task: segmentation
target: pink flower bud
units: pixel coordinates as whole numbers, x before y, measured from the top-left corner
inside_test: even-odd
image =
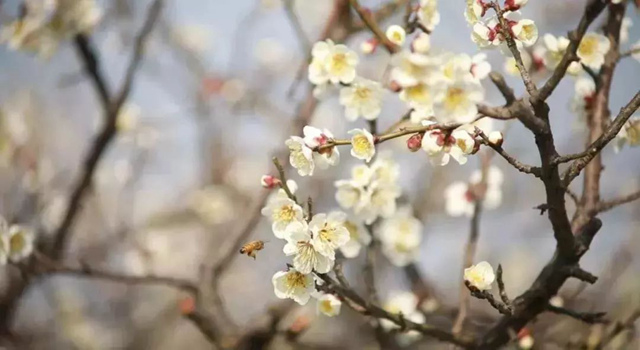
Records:
[[[499,131],[492,131],[488,136],[489,142],[497,146],[501,146],[503,142],[503,136],[501,132]]]
[[[407,145],[408,149],[412,152],[414,152],[418,151],[421,147],[422,139],[422,135],[418,133],[411,136],[407,141]]]
[[[263,175],[261,179],[261,184],[263,188],[272,189],[280,185],[281,181],[277,178],[271,175]]]
[[[371,38],[361,43],[360,49],[363,54],[370,54],[374,53],[379,43],[377,39],[375,38]]]
[[[396,81],[391,81],[389,84],[389,89],[394,92],[399,92],[403,89],[402,88]]]

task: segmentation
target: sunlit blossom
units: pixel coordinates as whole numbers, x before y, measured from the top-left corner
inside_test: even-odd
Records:
[[[495,279],[495,275],[492,267],[487,261],[483,261],[464,270],[464,280],[468,283],[473,287],[477,289],[482,291],[486,290],[490,290]]]
[[[294,268],[291,268],[287,271],[279,271],[272,277],[272,281],[274,288],[275,295],[281,299],[292,299],[300,305],[306,305],[315,289],[314,279],[311,274],[304,274],[298,271]]]

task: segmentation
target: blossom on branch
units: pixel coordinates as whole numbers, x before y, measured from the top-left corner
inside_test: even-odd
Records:
[[[630,146],[640,146],[640,116],[633,116],[625,123],[616,136],[614,145],[614,149],[616,153],[620,151],[624,145],[628,144]]]
[[[348,132],[348,133],[352,135],[351,140],[352,149],[351,150],[351,155],[354,157],[368,162],[372,159],[376,152],[375,147],[373,135],[365,129],[354,129]]]
[[[347,217],[344,212],[336,211],[326,214],[322,213],[314,215],[312,219],[309,223],[309,229],[313,237],[313,246],[322,254],[329,257],[334,257],[336,249],[342,246],[348,242],[350,238],[350,234],[348,230],[345,226],[345,222]]]
[[[317,300],[316,312],[319,314],[322,314],[326,316],[331,317],[337,316],[340,312],[342,303],[337,297],[331,294],[322,294]]]
[[[593,69],[598,70],[604,63],[604,57],[609,50],[611,44],[608,38],[600,34],[594,33],[587,33],[582,39],[577,50],[577,55],[580,59],[580,62]]]
[[[315,290],[315,285],[313,276],[310,274],[304,274],[298,271],[294,268],[291,268],[287,271],[278,271],[272,278],[272,283],[274,287],[274,291],[276,296],[281,299],[292,299],[300,305],[305,305],[310,299],[311,295]]]
[[[399,266],[404,266],[416,260],[419,247],[422,241],[422,232],[423,226],[421,222],[413,216],[410,207],[404,207],[397,210],[394,215],[381,221],[376,231],[376,235],[382,244],[382,251],[392,264]]]
[[[289,161],[292,166],[297,169],[299,176],[310,176],[314,174],[315,164],[313,158],[313,151],[307,146],[302,138],[297,136],[291,136],[285,143],[290,152]]]
[[[422,140],[422,148],[430,158],[431,164],[443,166],[449,163],[451,157],[455,159],[461,166],[467,162],[466,155],[471,154],[474,148],[475,142],[469,133],[462,129],[457,129],[451,132],[436,129],[431,131],[426,132]],[[433,124],[434,122],[424,121],[423,125]]]
[[[288,235],[290,225],[304,221],[302,207],[289,198],[278,195],[269,198],[266,206],[261,211],[262,215],[270,218],[272,225],[272,229],[276,237],[280,239],[286,239]]]
[[[349,234],[349,240],[343,245],[339,248],[343,255],[347,258],[353,258],[359,255],[360,250],[364,246],[368,246],[371,241],[371,236],[367,230],[362,224],[349,220],[344,222],[344,227],[348,230]]]
[[[312,61],[309,67],[309,78],[310,82],[316,85],[322,85],[328,83],[336,84],[341,83],[347,84],[352,82],[356,76],[356,70],[355,68],[359,61],[357,54],[346,46],[342,44],[334,44],[332,40],[328,39],[325,41],[316,42],[312,49]]]
[[[317,128],[309,126],[305,126],[303,129],[304,138],[303,138],[305,146],[311,149],[325,145],[333,139],[333,135],[328,129],[321,130]],[[321,169],[326,169],[330,166],[338,165],[340,158],[339,150],[335,147],[330,147],[328,148],[323,148],[321,151],[312,153],[312,158],[315,165],[316,165]]]
[[[345,107],[345,116],[348,121],[354,121],[360,116],[367,120],[375,120],[381,113],[383,89],[380,83],[358,77],[353,82],[350,86],[343,87],[340,91],[339,103]]]
[[[488,210],[497,208],[501,204],[502,198],[501,186],[503,182],[503,174],[497,167],[491,166],[487,171],[487,176],[484,188],[478,188],[481,184],[481,171],[477,170],[472,173],[469,182],[455,182],[451,184],[446,188],[444,193],[445,201],[445,209],[448,214],[454,217],[464,215],[470,218],[473,214],[478,194],[482,197],[483,208]]]
[[[402,46],[406,38],[406,33],[403,27],[402,27],[398,25],[392,25],[387,28],[385,35],[393,44],[399,45],[397,46]]]
[[[394,291],[382,306],[388,312],[394,314],[401,314],[406,319],[420,324],[425,322],[425,317],[418,309],[418,299],[412,292],[402,292]],[[421,334],[416,331],[409,331],[409,332],[398,334],[398,341],[406,345],[420,338]],[[399,329],[399,326],[391,321],[386,319],[380,319],[380,324],[384,329],[391,330]]]
[[[492,267],[487,261],[483,261],[464,270],[464,280],[471,286],[481,291],[490,290],[495,279],[495,275]]]
[[[332,256],[325,255],[318,250],[315,239],[312,239],[308,224],[304,221],[299,221],[291,224],[287,228],[287,242],[282,251],[288,256],[295,255],[293,262],[294,268],[304,274],[308,274],[314,271],[318,273],[328,273],[333,266],[335,257],[332,250]]]
[[[439,24],[440,20],[440,15],[437,9],[437,0],[421,0],[417,15],[421,23],[427,30],[432,31],[436,28],[434,27]]]

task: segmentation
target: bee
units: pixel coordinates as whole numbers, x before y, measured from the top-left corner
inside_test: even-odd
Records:
[[[261,240],[255,240],[257,241],[253,241],[249,242],[242,246],[240,250],[239,249],[240,254],[245,254],[250,257],[252,257],[255,261],[256,257],[256,252],[262,250],[264,247],[265,242]]]

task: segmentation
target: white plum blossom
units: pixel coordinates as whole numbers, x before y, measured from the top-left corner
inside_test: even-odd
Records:
[[[369,199],[364,187],[364,185],[352,180],[339,180],[334,183],[337,189],[335,197],[341,208],[348,209],[352,209],[356,212],[359,212],[364,205],[367,205]]]
[[[521,19],[512,27],[512,31],[516,39],[522,43],[526,48],[535,44],[538,38],[538,29],[533,20],[527,19]]]
[[[479,263],[468,268],[464,269],[464,280],[468,283],[473,287],[481,291],[490,290],[495,279],[495,275],[492,267],[487,261],[483,261]]]
[[[443,166],[449,163],[451,157],[455,159],[461,165],[465,164],[467,160],[466,156],[473,151],[475,142],[469,133],[462,129],[457,129],[450,133],[438,129],[426,132],[422,140],[422,149],[426,151],[432,164]],[[427,125],[432,124],[432,122],[424,121],[422,125]]]
[[[10,261],[16,263],[28,257],[33,252],[35,235],[32,228],[20,225],[13,225],[6,231],[0,233],[2,235],[6,235],[6,239],[3,244],[8,244],[7,254]]]
[[[614,145],[614,149],[616,153],[620,151],[624,145],[628,144],[628,145],[633,147],[640,146],[640,116],[633,116],[625,123],[616,136]]]
[[[321,213],[314,215],[309,224],[309,229],[313,236],[313,245],[317,251],[326,256],[334,258],[335,254],[335,250],[348,242],[350,238],[350,234],[345,224],[347,216],[344,212],[334,211],[327,214]]]
[[[631,51],[632,52],[631,57],[638,61],[640,61],[640,41],[638,41],[632,46]]]
[[[593,69],[598,70],[604,62],[604,56],[609,50],[610,46],[610,42],[608,38],[600,34],[594,33],[587,33],[582,39],[577,50],[577,55],[580,59],[581,63]]]
[[[339,205],[344,209],[351,209],[356,216],[367,224],[371,224],[378,216],[388,217],[394,213],[396,208],[396,200],[400,195],[400,189],[396,183],[399,175],[399,171],[397,163],[393,162],[388,156],[382,155],[369,166],[363,164],[355,166],[352,170],[352,178],[347,180],[339,180],[334,183],[337,189],[336,195],[336,199]]]
[[[351,155],[358,159],[364,160],[368,162],[372,159],[375,154],[375,147],[373,135],[365,129],[354,129],[348,132],[351,136],[352,134],[351,141],[352,148],[351,151]]]
[[[275,295],[281,299],[292,299],[300,305],[305,305],[309,300],[313,292],[315,292],[315,285],[313,276],[310,274],[304,274],[298,271],[294,268],[291,268],[287,271],[280,271],[274,274],[272,281],[274,288]]]
[[[400,189],[396,185],[388,184],[378,181],[374,181],[367,187],[364,198],[366,205],[361,205],[360,210],[355,214],[359,214],[362,217],[366,224],[372,224],[378,216],[388,217],[394,214],[396,210],[396,200],[400,195]]]
[[[312,239],[307,223],[304,221],[298,221],[288,226],[287,244],[284,246],[283,251],[287,256],[295,255],[293,262],[294,268],[304,274],[308,274],[315,270],[318,273],[326,273],[330,271],[334,263],[334,255],[328,256],[322,254],[315,245],[315,239]]]
[[[337,316],[340,312],[342,303],[337,297],[331,294],[323,294],[317,298],[317,302],[316,311],[318,314],[322,314],[326,316],[331,317]]]
[[[377,82],[357,77],[352,84],[341,89],[339,101],[345,108],[345,116],[348,121],[354,121],[360,116],[367,120],[373,120],[377,118],[381,112],[383,89],[381,84]]]
[[[411,47],[414,52],[422,54],[426,54],[430,50],[431,46],[430,39],[430,35],[426,33],[422,32],[421,31],[414,39],[411,44]]]
[[[285,239],[288,237],[289,229],[288,231],[290,225],[304,221],[302,208],[292,200],[281,195],[277,195],[269,198],[266,206],[261,211],[262,215],[270,218],[272,225],[272,229],[276,237],[280,239]]]
[[[90,33],[100,20],[102,12],[94,0],[47,0],[43,1],[25,1],[23,9],[24,15],[3,27],[0,37],[0,41],[6,42],[11,49],[28,51],[37,53],[40,57],[48,58],[55,52],[60,42],[80,33]]]
[[[479,48],[483,49],[488,48],[499,45],[503,40],[502,36],[498,33],[497,27],[499,24],[497,18],[493,17],[484,22],[479,21],[474,23],[472,28],[471,37],[472,41],[477,44]]]
[[[469,25],[473,26],[476,22],[480,21],[480,20],[484,13],[484,8],[480,0],[466,0],[466,6],[464,14],[466,20]]]
[[[543,59],[544,64],[548,69],[552,70],[557,67],[566,51],[570,41],[566,38],[562,36],[556,37],[551,34],[546,34],[543,36],[543,40],[546,50]]]
[[[412,292],[405,292],[393,291],[388,299],[384,302],[383,307],[387,312],[395,314],[402,314],[405,319],[421,324],[425,322],[425,317],[418,309],[418,299]],[[421,334],[416,331],[410,331],[398,335],[399,337],[398,341],[405,345],[420,338]],[[380,325],[385,329],[390,330],[397,329],[400,327],[393,322],[386,319],[380,319]]]
[[[484,89],[477,81],[469,80],[458,80],[448,83],[436,84],[434,91],[434,113],[439,122],[450,122],[469,123],[476,117],[477,111],[477,104],[481,102],[484,98]]]
[[[418,17],[420,21],[425,27],[427,30],[432,31],[435,27],[440,21],[440,15],[437,9],[437,0],[420,0],[420,6],[417,12]]]
[[[0,217],[0,266],[6,265],[10,251],[10,246],[8,236],[9,227],[7,221],[2,217]]]
[[[391,80],[403,87],[408,87],[416,85],[422,82],[427,82],[437,70],[437,62],[428,56],[417,53],[412,53],[408,51],[401,51],[393,56],[391,59],[391,64],[393,67],[390,74]]]
[[[433,109],[433,99],[431,89],[426,83],[422,82],[415,85],[403,88],[399,95],[400,99],[408,104],[412,108],[416,109],[431,110]]]
[[[309,80],[316,85],[322,85],[329,82],[333,84],[343,83],[347,84],[352,82],[356,76],[356,66],[359,60],[357,54],[346,46],[342,44],[334,44],[332,40],[328,39],[326,41],[322,41],[315,43],[312,49],[312,61],[309,67]]]
[[[406,33],[403,27],[398,25],[392,25],[387,28],[387,29],[385,34],[388,39],[393,43],[399,46],[403,45],[404,42],[406,38]]]
[[[584,118],[589,112],[593,106],[593,102],[594,100],[596,87],[594,81],[589,77],[581,77],[576,80],[575,85],[575,93],[570,103],[570,108],[573,113],[576,113],[579,117]]]
[[[470,70],[474,78],[478,80],[482,80],[488,76],[491,71],[491,66],[487,59],[487,55],[483,53],[475,54],[471,59],[471,65]]]
[[[304,138],[303,139],[304,143],[308,148],[313,149],[326,144],[333,139],[333,135],[328,129],[321,130],[317,128],[309,126],[305,126],[303,129]],[[325,148],[318,152],[312,152],[312,157],[314,164],[318,166],[321,169],[325,169],[331,166],[338,165],[340,158],[339,150],[335,147],[331,147],[329,148]]]
[[[299,176],[310,176],[314,174],[315,164],[313,158],[313,151],[307,146],[302,138],[297,136],[291,136],[285,143],[290,152],[289,161],[292,166],[297,169]]]
[[[422,223],[412,215],[410,207],[404,207],[397,210],[394,215],[383,220],[378,227],[376,233],[382,244],[382,250],[386,257],[396,266],[405,266],[411,262],[415,261],[418,249],[422,240]]]
[[[359,255],[360,250],[364,246],[368,246],[371,241],[371,236],[367,230],[363,225],[350,220],[344,222],[345,228],[349,231],[350,239],[345,244],[340,247],[340,250],[346,258],[354,258]]]
[[[478,187],[481,183],[481,171],[477,170],[472,173],[469,182],[455,182],[451,184],[446,188],[444,193],[445,199],[445,209],[448,214],[452,216],[460,216],[465,215],[470,218],[474,213],[476,191],[480,192],[484,191],[483,200],[483,208],[489,210],[497,208],[501,204],[502,198],[501,186],[503,182],[503,174],[497,167],[492,166],[487,170],[486,187],[484,190]]]

